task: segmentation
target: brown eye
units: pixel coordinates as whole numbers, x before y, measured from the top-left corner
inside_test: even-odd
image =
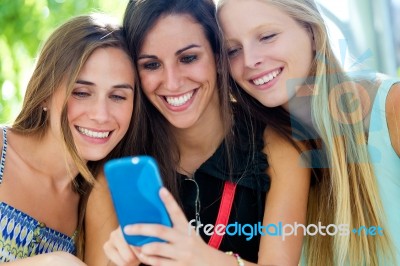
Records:
[[[160,63],[156,62],[147,62],[149,63],[144,63],[143,66],[144,69],[151,70],[156,70],[160,67]]]
[[[195,55],[187,55],[189,56],[184,56],[180,61],[186,64],[192,63],[192,62],[197,60],[197,56]]]

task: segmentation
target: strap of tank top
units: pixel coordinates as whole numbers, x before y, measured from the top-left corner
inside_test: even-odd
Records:
[[[5,164],[5,160],[7,148],[7,127],[3,127],[2,129],[3,133],[3,145],[1,154],[0,169],[0,184],[2,183],[3,177],[4,168]]]

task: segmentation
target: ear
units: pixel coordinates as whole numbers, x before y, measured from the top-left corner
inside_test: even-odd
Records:
[[[43,111],[47,112],[48,110],[48,100],[44,100],[41,105]]]
[[[308,26],[307,29],[308,34],[309,34],[312,46],[313,51],[315,52],[316,50],[316,46],[314,34],[313,30],[311,26]]]

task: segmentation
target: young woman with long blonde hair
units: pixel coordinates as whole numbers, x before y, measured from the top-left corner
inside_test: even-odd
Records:
[[[400,117],[400,87],[398,79],[388,79],[379,75],[362,78],[350,77],[345,73],[330,47],[326,26],[313,0],[219,0],[217,9],[219,22],[223,32],[229,56],[233,87],[238,100],[251,108],[254,115],[263,120],[270,120],[272,110],[281,108],[311,131],[320,143],[320,149],[310,152],[324,158],[316,167],[321,168],[322,174],[310,192],[308,211],[308,222],[315,224],[319,222],[326,226],[330,224],[348,224],[349,232],[343,235],[327,236],[306,236],[304,251],[306,265],[376,265],[380,264],[393,265],[396,255],[398,261],[400,252],[400,209],[396,205],[400,200],[400,135],[399,131]],[[363,227],[383,229],[369,237]]]

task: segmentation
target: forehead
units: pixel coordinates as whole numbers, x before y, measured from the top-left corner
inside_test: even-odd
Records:
[[[171,14],[159,18],[151,29],[146,33],[144,40],[141,51],[145,51],[151,49],[166,48],[167,44],[179,47],[187,45],[189,43],[198,43],[203,44],[208,43],[208,39],[207,39],[202,25],[189,15],[183,14]]]
[[[241,36],[244,31],[251,29],[255,31],[260,27],[264,27],[268,26],[273,27],[286,27],[295,21],[285,12],[273,4],[267,1],[251,0],[247,1],[235,0],[227,0],[219,11],[219,20],[224,31],[225,36],[230,35],[237,35]]]

